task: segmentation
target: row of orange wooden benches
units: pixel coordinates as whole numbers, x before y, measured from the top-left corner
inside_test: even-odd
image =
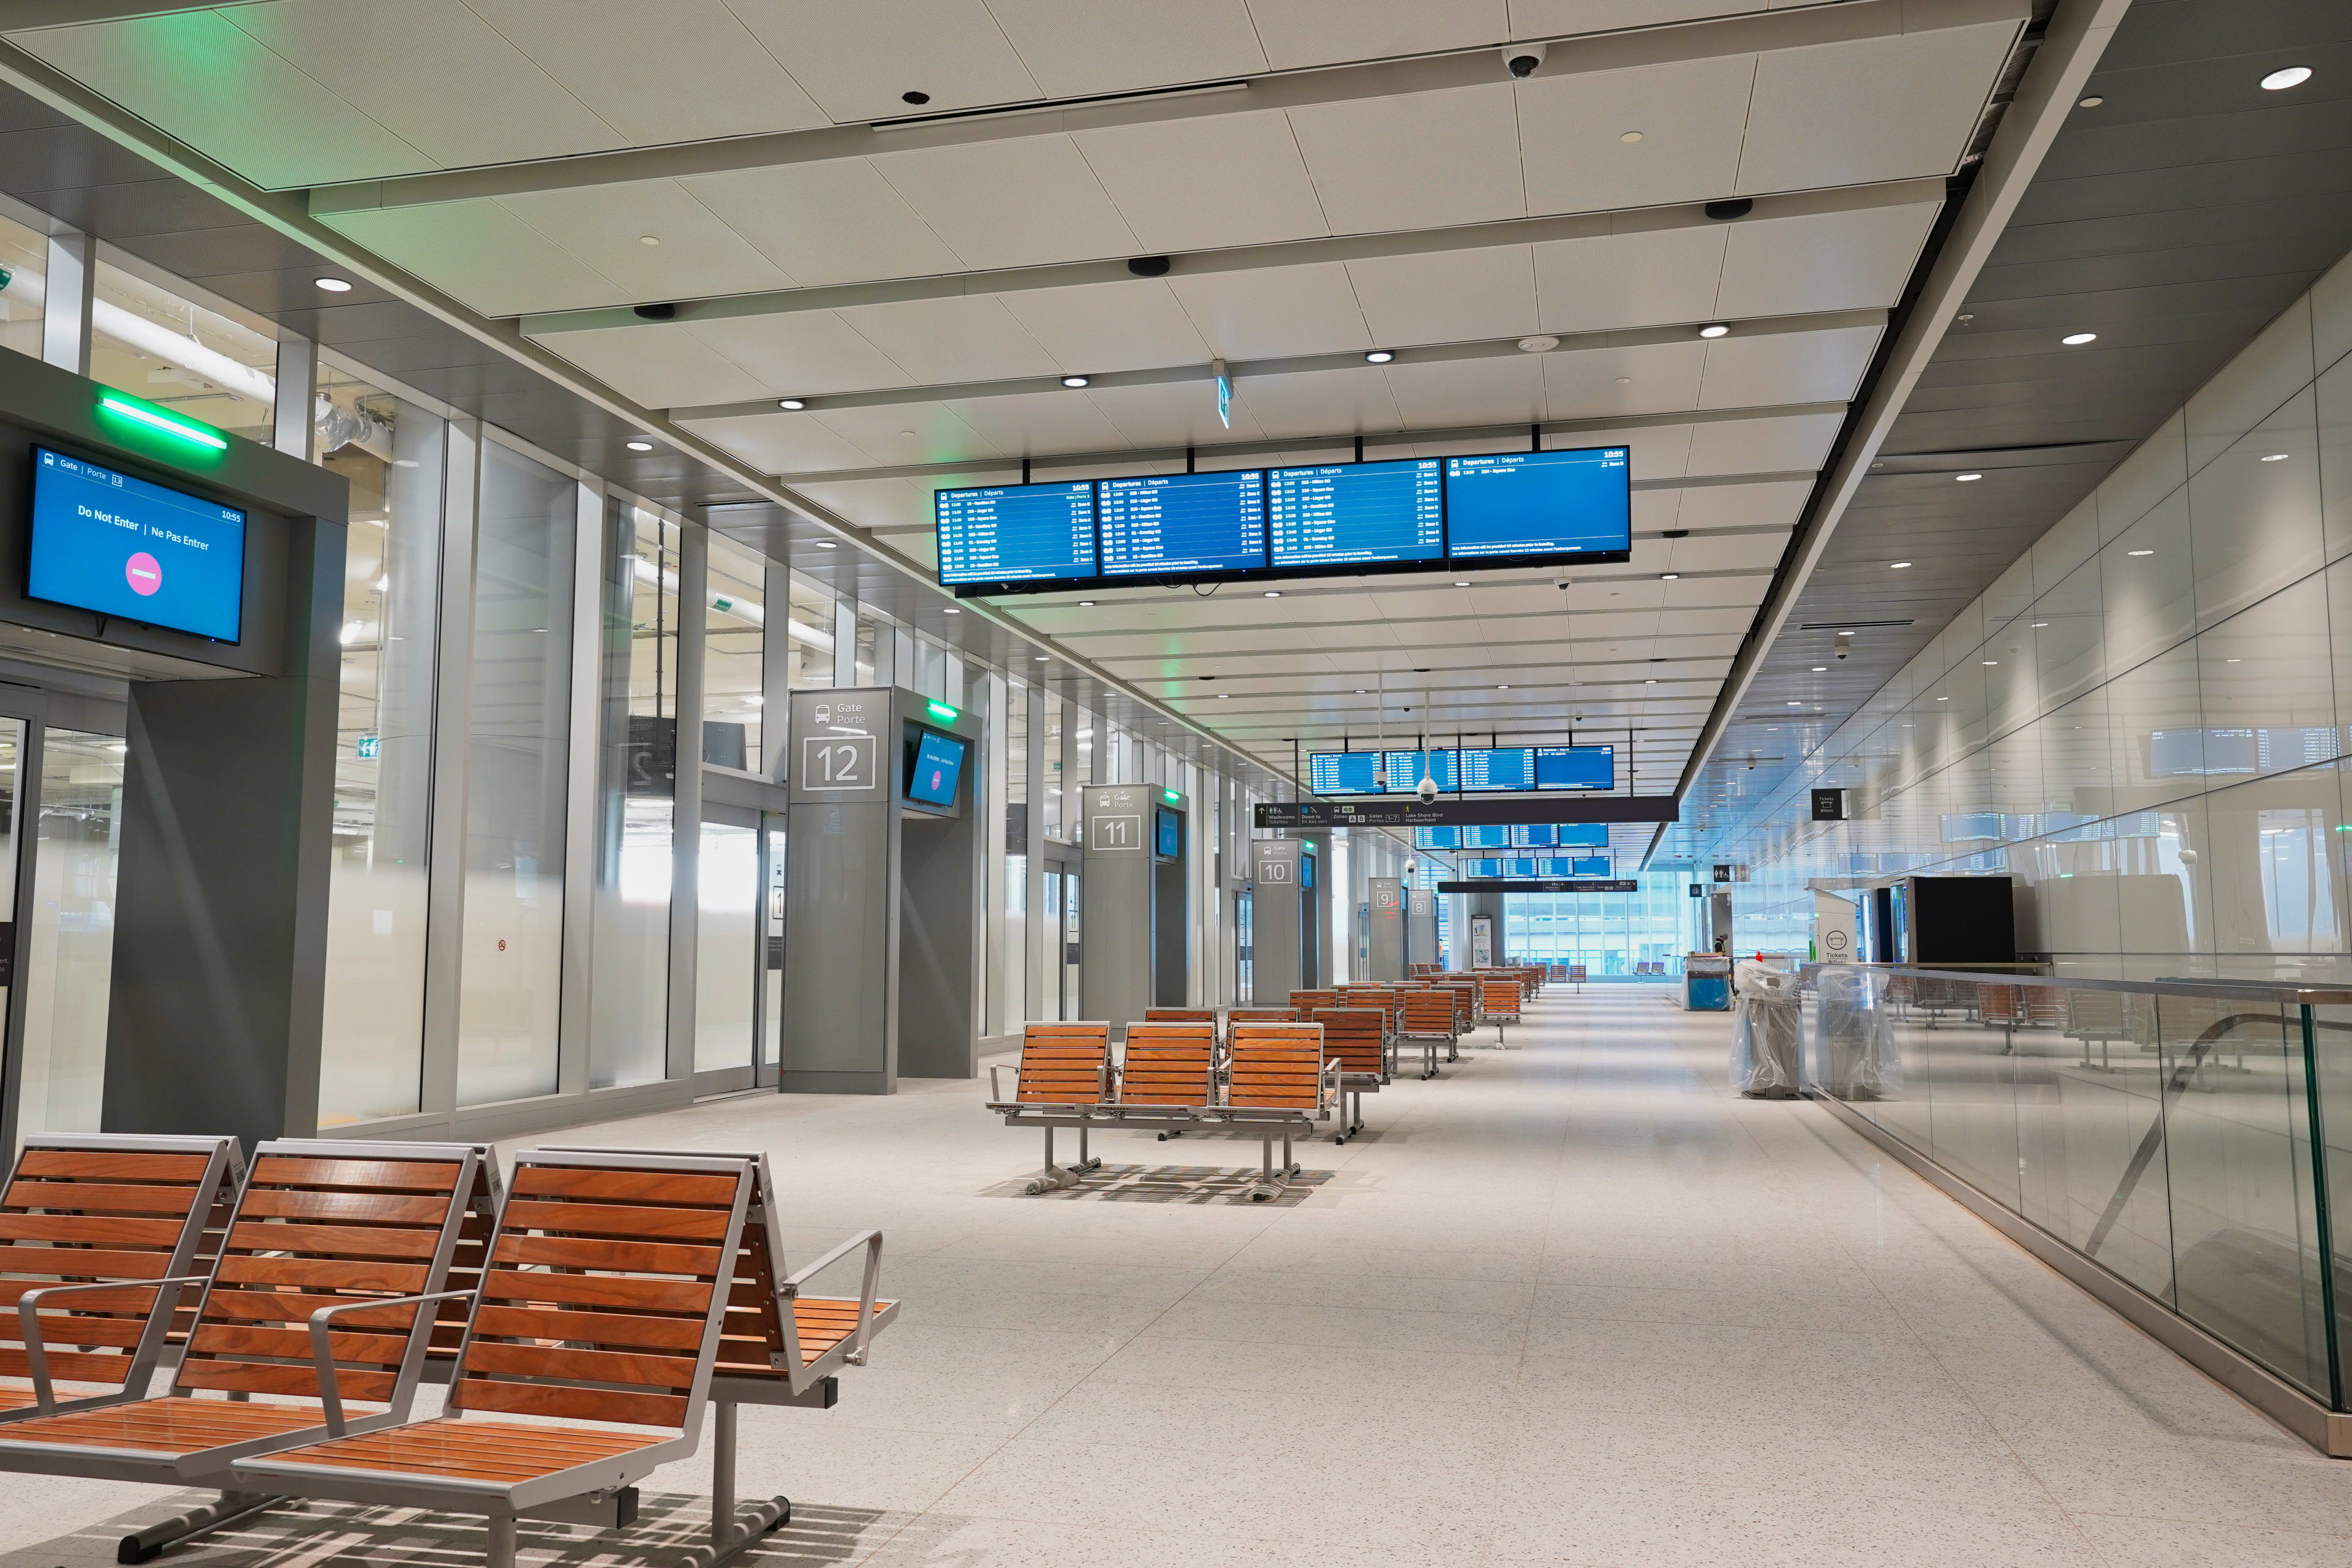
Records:
[[[1151,1130],[1162,1141],[1199,1130],[1256,1137],[1262,1147],[1261,1173],[1249,1193],[1254,1199],[1273,1198],[1299,1170],[1292,1142],[1336,1119],[1335,1142],[1342,1143],[1363,1129],[1362,1097],[1393,1079],[1402,1046],[1415,1041],[1423,1047],[1423,1079],[1436,1076],[1441,1046],[1447,1060],[1458,1060],[1458,1039],[1483,1022],[1516,1022],[1537,977],[1516,972],[1294,992],[1288,1008],[1154,1008],[1127,1029],[1123,1058],[1113,1058],[1110,1024],[1099,1020],[1026,1024],[1013,1092],[1008,1099],[992,1066],[989,1106],[1012,1126],[1042,1130],[1045,1153],[1041,1173],[1025,1186],[1032,1194],[1071,1185],[1102,1163],[1090,1152],[1089,1134],[1103,1129]],[[1055,1134],[1062,1129],[1078,1133],[1078,1159],[1066,1167],[1055,1158]]]
[[[16,1309],[0,1332],[0,1470],[221,1489],[220,1500],[122,1540],[120,1561],[143,1563],[169,1543],[300,1497],[410,1506],[484,1516],[490,1568],[512,1568],[518,1516],[623,1527],[635,1520],[635,1480],[695,1451],[705,1406],[716,1406],[711,1539],[688,1560],[708,1568],[791,1517],[781,1496],[739,1510],[733,1498],[737,1407],[744,1403],[831,1406],[839,1369],[865,1363],[871,1336],[896,1317],[896,1303],[877,1299],[881,1233],[863,1232],[796,1272],[787,1272],[772,1182],[763,1155],[646,1150],[539,1148],[518,1155],[507,1191],[485,1144],[283,1141],[262,1143],[247,1167],[232,1138],[42,1135],[28,1140],[0,1197],[0,1303]],[[865,1271],[858,1295],[819,1298],[806,1289],[817,1272],[855,1258]],[[448,1380],[444,1413],[418,1419],[411,1411],[419,1383]],[[155,1373],[177,1352],[168,1389],[150,1394]]]

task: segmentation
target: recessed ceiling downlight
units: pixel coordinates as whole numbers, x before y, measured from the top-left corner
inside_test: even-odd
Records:
[[[632,439],[624,444],[629,451],[642,453],[655,450],[653,443],[644,440]]]
[[[314,286],[322,290],[332,293],[350,292],[353,287],[352,283],[341,278],[331,276],[321,276],[314,279]]]
[[[1711,340],[1727,336],[1730,330],[1728,324],[1717,322],[1704,325],[1698,329],[1698,334],[1701,338]]]
[[[1090,384],[1090,378],[1085,375],[1074,375],[1062,376],[1060,384],[1066,388],[1082,388]]]
[[[1391,351],[1376,350],[1366,353],[1364,357],[1368,363],[1382,364],[1392,362],[1395,356]]]
[[[798,398],[783,398],[779,400],[778,406],[785,411],[799,411],[806,407],[804,400]]]
[[[2087,331],[2079,331],[2063,336],[2061,341],[2065,346],[2082,346],[2096,341],[2098,333]]]
[[[2259,86],[2264,90],[2278,91],[2296,87],[2308,80],[2314,74],[2312,68],[2305,66],[2293,66],[2273,71],[2260,79]]]

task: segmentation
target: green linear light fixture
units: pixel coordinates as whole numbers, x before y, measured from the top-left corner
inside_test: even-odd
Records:
[[[928,705],[930,712],[936,717],[945,721],[953,722],[961,717],[957,710],[932,700]]]
[[[224,453],[228,447],[227,438],[209,427],[111,388],[102,388],[99,405],[100,411],[131,421],[149,430],[162,433],[206,450]]]
[[[1163,797],[1169,804],[1179,804],[1181,799],[1180,793],[1172,789],[1163,788]]]

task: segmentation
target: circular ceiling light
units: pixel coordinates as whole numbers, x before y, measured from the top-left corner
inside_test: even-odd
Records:
[[[649,247],[658,247],[661,243],[660,237],[649,233],[639,236],[639,244]]]
[[[816,548],[827,550],[837,549],[836,542],[823,540],[817,540],[813,542]]]
[[[1529,353],[1540,353],[1549,352],[1559,347],[1559,337],[1549,334],[1535,334],[1517,340],[1517,346],[1520,351]]]
[[[944,608],[944,613],[948,615],[958,615],[961,614],[961,607],[950,605]]]
[[[1680,573],[1668,572],[1660,574],[1660,581],[1673,581],[1679,580]]]
[[[1090,384],[1090,378],[1085,375],[1074,375],[1062,376],[1060,384],[1066,388],[1082,388]]]
[[[2284,460],[2290,456],[2286,453],[2277,453],[2264,456],[2259,460],[2265,463],[2271,463]]]
[[[1955,475],[1956,482],[1974,482],[1981,479],[1984,476],[1979,472],[1969,472]]]
[[[2065,346],[2081,346],[2095,341],[2097,337],[2096,332],[2080,331],[2063,336],[2061,341]]]
[[[798,398],[783,398],[779,400],[778,406],[785,411],[799,411],[806,406],[804,400]]]
[[[1265,592],[1264,596],[1270,599],[1276,599],[1283,596],[1282,591],[1269,590]]]
[[[1656,679],[1645,679],[1643,684],[1658,684]]]
[[[2314,73],[2311,68],[2301,66],[2293,66],[2273,71],[2260,79],[2259,86],[2264,90],[2273,91],[2284,90],[2300,85],[2310,79]]]
[[[1811,672],[1820,673],[1826,671],[1826,667],[1811,667]]]
[[[652,442],[642,440],[629,440],[625,444],[627,449],[634,452],[649,452],[655,449]]]
[[[1375,350],[1367,353],[1364,356],[1367,363],[1377,364],[1391,363],[1396,357],[1391,351]]]
[[[1910,568],[1913,564],[1911,561],[1903,561],[1890,563],[1890,569],[1898,570]]]
[[[1034,658],[1034,662],[1050,662],[1050,656],[1040,655]]]
[[[2128,550],[2127,556],[2136,558],[2151,556],[2156,552],[2151,549]]]
[[[1502,690],[1507,690],[1511,689],[1507,683],[1498,684],[1497,689]]]
[[[1698,335],[1703,339],[1716,339],[1727,336],[1731,329],[1727,324],[1719,322],[1705,324],[1698,329]]]
[[[1637,131],[1629,131],[1621,134],[1619,139],[1622,143],[1630,145],[1640,142],[1643,138],[1643,132]]]
[[[1078,602],[1078,607],[1095,607],[1097,602],[1089,600],[1083,600]]]
[[[1466,580],[1456,581],[1454,584],[1457,588],[1467,588],[1472,585],[1470,582]]]
[[[2096,94],[2086,96],[2078,100],[2078,107],[2087,109],[2101,107],[2105,101],[2104,97]]]
[[[320,289],[332,293],[351,292],[354,285],[347,279],[331,276],[321,276],[314,279],[314,286]]]

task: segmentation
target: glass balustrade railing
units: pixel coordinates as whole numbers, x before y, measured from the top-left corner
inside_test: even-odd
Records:
[[[1803,1069],[1807,1089],[1833,1099],[1971,1187],[2336,1412],[2348,1410],[2344,1352],[2352,1343],[2352,1258],[2336,1217],[2352,1214],[2352,991],[2189,982],[2139,983],[1827,964],[1813,970]]]

